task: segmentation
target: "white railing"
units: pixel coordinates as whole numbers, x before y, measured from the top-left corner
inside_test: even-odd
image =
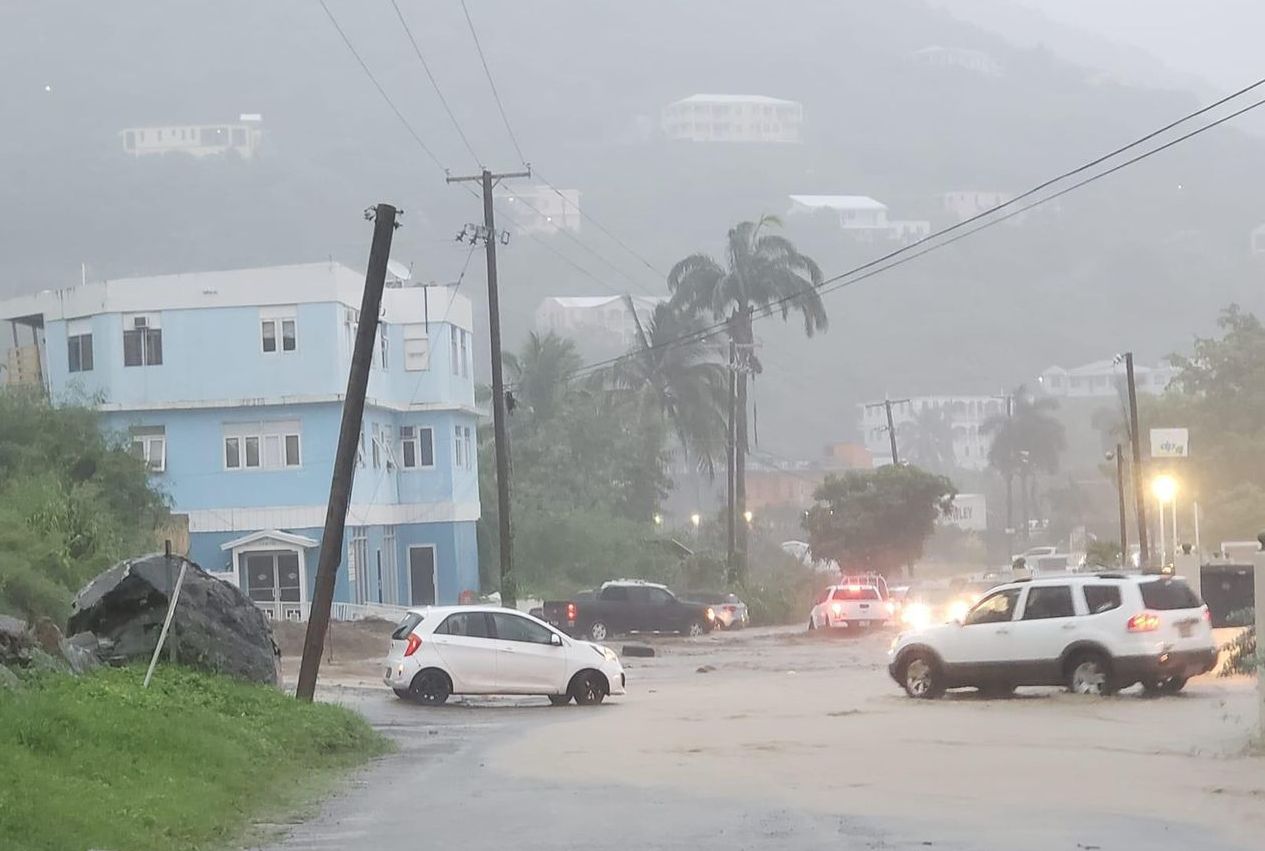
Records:
[[[354,621],[376,618],[396,622],[408,611],[407,607],[389,604],[371,603],[360,604],[340,602],[333,602],[331,608],[331,620]],[[310,613],[310,603],[280,602],[258,602],[256,603],[269,619],[277,621],[306,622]]]

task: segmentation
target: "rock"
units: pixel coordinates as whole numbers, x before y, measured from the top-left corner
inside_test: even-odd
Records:
[[[60,654],[60,644],[63,639],[62,631],[52,619],[45,616],[36,619],[30,628],[30,633],[39,647],[47,653],[52,654]]]
[[[24,621],[8,616],[0,615],[0,665],[13,668],[25,668],[30,662],[30,652],[35,646],[33,639],[27,629]]]
[[[277,685],[280,679],[280,654],[269,622],[263,612],[239,589],[211,576],[194,563],[177,556],[153,555],[121,562],[95,578],[76,595],[68,627],[71,645],[81,647],[98,642],[96,654],[104,663],[117,664],[151,658],[181,566],[186,565],[186,574],[163,655],[173,652],[179,664],[255,682]],[[92,640],[82,634],[92,632]]]
[[[97,654],[101,646],[93,633],[88,632],[74,638],[90,637],[91,641],[82,640],[77,642],[67,639],[62,639],[59,643],[59,651],[62,657],[67,663],[73,673],[79,675],[101,666],[101,661]]]
[[[63,674],[71,673],[71,665],[59,654],[55,656],[37,647],[31,647],[30,656],[27,666],[30,671]]]
[[[0,664],[0,690],[17,690],[21,688],[21,682],[17,675],[6,666]]]
[[[703,665],[696,669],[696,673],[707,674],[705,673],[710,673],[716,670],[715,666],[709,665]]]

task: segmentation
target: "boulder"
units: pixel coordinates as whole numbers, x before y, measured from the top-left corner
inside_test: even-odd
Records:
[[[0,690],[17,690],[21,688],[21,682],[17,675],[4,665],[0,665]]]
[[[31,661],[31,652],[35,647],[34,639],[27,630],[27,624],[22,620],[0,614],[0,665],[13,668],[25,668]]]
[[[269,621],[262,611],[239,589],[208,574],[197,565],[180,557],[159,554],[123,561],[93,579],[75,598],[68,626],[70,648],[92,648],[101,660],[114,665],[152,657],[181,566],[186,566],[186,573],[163,655],[191,667],[232,676],[249,681],[277,685],[280,679],[280,655]]]

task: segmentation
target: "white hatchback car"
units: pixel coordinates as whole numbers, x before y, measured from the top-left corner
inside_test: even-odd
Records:
[[[626,676],[616,653],[609,648],[569,637],[535,617],[514,610],[496,607],[454,606],[410,610],[393,631],[384,680],[399,697],[430,705],[442,705],[451,694],[495,694],[544,695],[557,706],[573,699],[581,705],[601,703],[605,696],[625,694]]]
[[[1167,575],[1075,574],[999,584],[973,606],[962,621],[916,629],[897,636],[890,649],[889,674],[914,698],[936,698],[949,688],[968,687],[1005,694],[1020,686],[1066,685],[1074,693],[1104,695],[1140,682],[1149,694],[1171,694],[1182,690],[1189,677],[1212,671],[1218,659],[1208,609],[1185,581]]]

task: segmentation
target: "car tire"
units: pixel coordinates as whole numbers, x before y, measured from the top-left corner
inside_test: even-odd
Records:
[[[695,620],[690,623],[686,630],[686,634],[690,637],[695,638],[703,636],[707,633],[707,629],[705,623],[701,621]]]
[[[452,682],[446,673],[436,668],[429,668],[421,671],[413,678],[409,690],[409,698],[416,703],[429,706],[440,706],[446,702],[452,691]]]
[[[1068,690],[1074,694],[1089,696],[1111,696],[1117,689],[1113,680],[1110,659],[1104,654],[1097,651],[1083,651],[1072,656],[1065,667],[1065,680]]]
[[[610,631],[606,624],[601,620],[597,620],[592,623],[587,630],[590,640],[597,642],[601,642],[607,640],[611,635]]]
[[[812,631],[816,629],[815,620],[810,616],[808,623],[808,631]]]
[[[409,689],[393,688],[393,692],[399,699],[406,700],[412,699]]]
[[[913,651],[903,661],[900,668],[900,681],[909,697],[917,699],[937,699],[945,693],[944,679],[940,669],[939,660],[928,651]]]
[[[583,671],[573,677],[568,693],[570,698],[575,700],[579,706],[596,705],[602,703],[608,693],[608,687],[603,677],[595,671]]]
[[[556,706],[566,706],[572,699],[572,695],[568,694],[564,694],[562,695],[547,695],[548,699],[551,705]]]
[[[1188,678],[1183,676],[1170,676],[1170,677],[1142,682],[1144,693],[1149,696],[1157,696],[1174,695],[1180,692],[1187,685]]]

